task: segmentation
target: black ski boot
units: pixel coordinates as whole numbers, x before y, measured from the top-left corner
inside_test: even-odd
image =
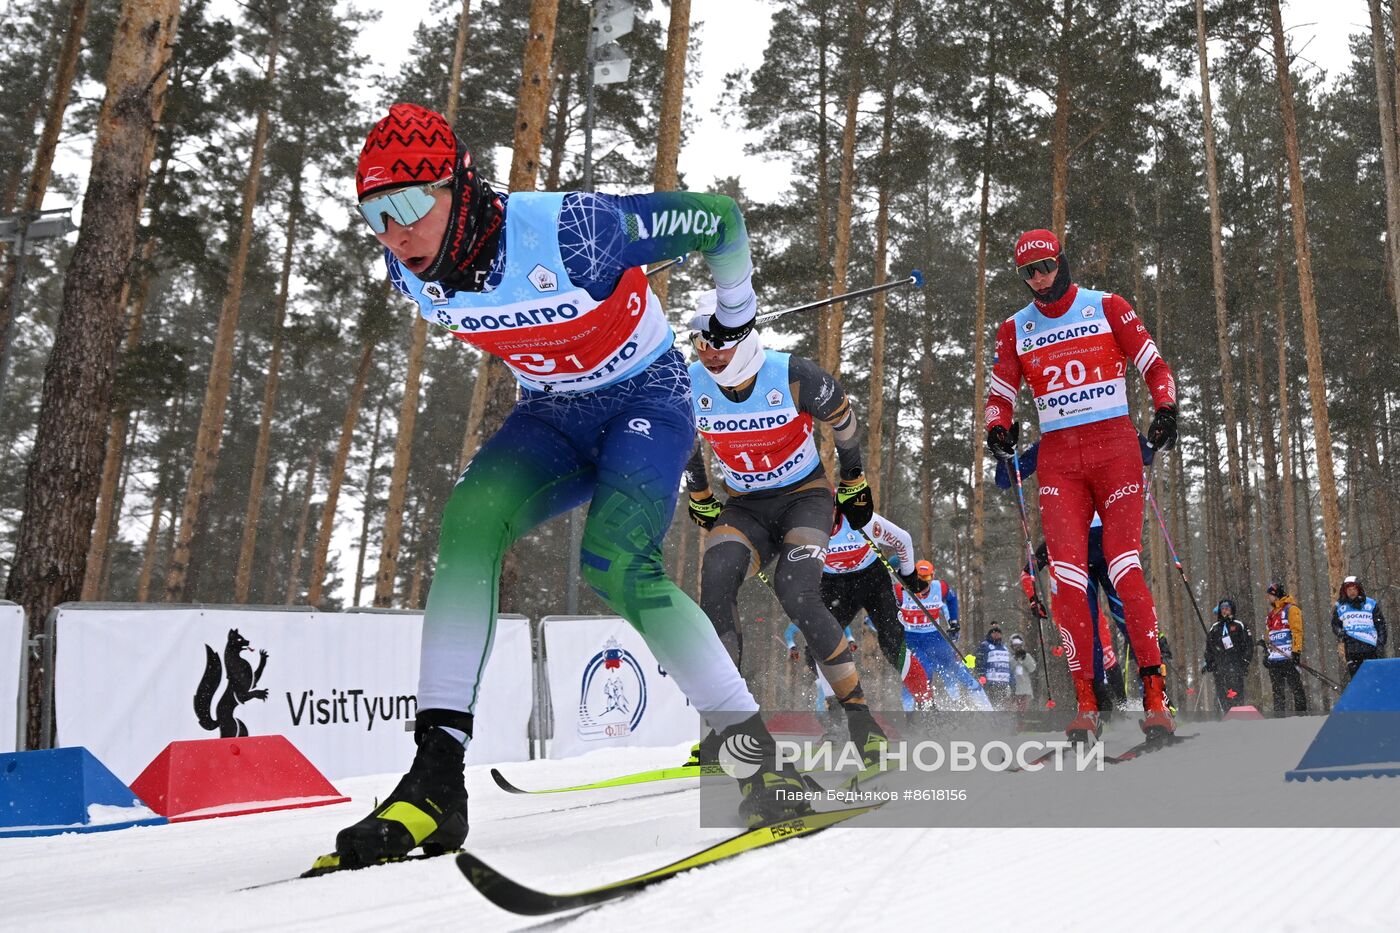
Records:
[[[1116,709],[1115,700],[1111,689],[1107,683],[1096,679],[1093,683],[1093,690],[1098,707],[1101,723],[1107,723],[1113,720]]]
[[[700,742],[691,747],[689,758],[684,763],[683,767],[701,767],[706,769],[706,773],[718,767],[718,753],[721,746],[722,740],[718,733],[711,729],[705,735]]]
[[[883,770],[885,757],[888,747],[888,738],[868,708],[847,708],[847,722],[851,738],[856,744],[862,760],[863,768],[858,776],[858,780],[866,780]]]
[[[468,798],[464,782],[464,745],[440,726],[459,729],[471,737],[472,715],[444,710],[423,710],[418,713],[415,726],[416,755],[411,767],[389,796],[361,821],[337,833],[336,852],[344,865],[369,866],[381,860],[402,857],[420,845],[425,855],[439,855],[460,847],[468,832],[467,806]]]
[[[813,810],[808,800],[812,790],[791,764],[776,765],[776,744],[759,715],[755,714],[749,719],[725,730],[718,756],[721,766],[738,779],[742,798],[738,811],[750,828],[781,822],[811,814]]]

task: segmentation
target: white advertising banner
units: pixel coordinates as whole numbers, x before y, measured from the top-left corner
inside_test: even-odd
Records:
[[[243,608],[130,606],[60,607],[56,624],[55,705],[58,746],[85,746],[128,784],[170,741],[266,734],[283,734],[330,779],[407,770],[415,747],[406,723],[415,717],[422,614],[357,612],[331,613]],[[529,624],[523,617],[501,617],[485,674],[467,763],[514,761],[529,758],[527,727],[533,698]]]
[[[20,690],[24,688],[20,681],[20,675],[25,636],[23,610],[11,602],[0,603],[0,753],[18,750],[18,709]]]
[[[641,636],[624,619],[612,617],[550,617],[542,621],[553,732],[549,745],[549,758],[563,758],[609,747],[670,745],[697,740],[701,719],[682,692],[655,659]]]

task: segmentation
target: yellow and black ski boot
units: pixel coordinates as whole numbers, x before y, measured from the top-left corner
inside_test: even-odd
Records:
[[[809,801],[813,790],[791,764],[778,765],[776,744],[759,715],[755,714],[749,719],[725,730],[718,757],[721,767],[738,780],[742,797],[738,812],[750,828],[781,822],[811,814],[813,809]]]
[[[412,766],[389,796],[365,818],[337,833],[336,852],[343,866],[368,866],[384,860],[401,858],[419,846],[429,856],[458,850],[468,833],[467,800],[464,778],[464,743],[445,729],[454,729],[471,737],[472,715],[444,710],[423,710],[418,713],[415,726],[416,753]]]

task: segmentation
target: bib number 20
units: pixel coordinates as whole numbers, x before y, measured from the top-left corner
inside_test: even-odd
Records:
[[[1070,360],[1063,368],[1053,365],[1045,367],[1048,378],[1048,390],[1057,391],[1070,386],[1076,386],[1084,383],[1087,377],[1086,368],[1080,360]]]

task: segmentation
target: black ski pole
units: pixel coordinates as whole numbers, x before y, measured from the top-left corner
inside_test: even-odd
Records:
[[[1182,563],[1177,553],[1158,505],[1155,498],[1151,492],[1146,471],[1144,469],[1143,480],[1143,487],[1148,500],[1151,505],[1169,550],[1173,564],[1178,571],[1204,635],[1209,639],[1209,630],[1205,623],[1191,586],[1185,574]]]
[[[646,275],[650,277],[666,269],[685,264],[686,256],[683,255],[667,259],[651,265],[646,270]]]
[[[922,288],[923,280],[921,272],[914,268],[907,277],[899,279],[791,307],[757,315],[755,323],[761,325],[786,315],[820,308],[908,285]]]
[[[920,609],[939,633],[945,638],[956,653],[956,647],[953,639],[939,624],[936,617],[925,605],[918,594],[905,587]],[[891,575],[897,579],[899,575],[875,543],[863,529],[856,529],[868,543],[877,557]]]
[[[1316,669],[1301,660],[1297,662],[1297,666],[1302,670],[1317,678],[1335,692],[1340,693],[1344,689],[1341,685]],[[1269,647],[1268,643],[1262,640],[1258,640],[1257,646],[1267,651]]]
[[[1036,601],[1045,612],[1045,604],[1041,599],[1036,572],[1034,553],[1032,545],[1027,511],[1019,462],[1019,455],[1013,445],[1012,458],[1015,478],[1018,508],[1027,557],[1027,567],[1032,573],[1032,587]],[[1038,637],[1047,692],[1046,707],[1053,709],[1055,705],[1049,667],[1045,651],[1045,640],[1042,614],[1033,611],[1036,621]],[[1015,433],[1019,436],[1019,428]]]
[[[1309,665],[1301,661],[1299,663],[1300,668],[1316,677],[1329,687],[1335,692],[1339,693],[1343,691],[1343,686],[1318,670]]]

